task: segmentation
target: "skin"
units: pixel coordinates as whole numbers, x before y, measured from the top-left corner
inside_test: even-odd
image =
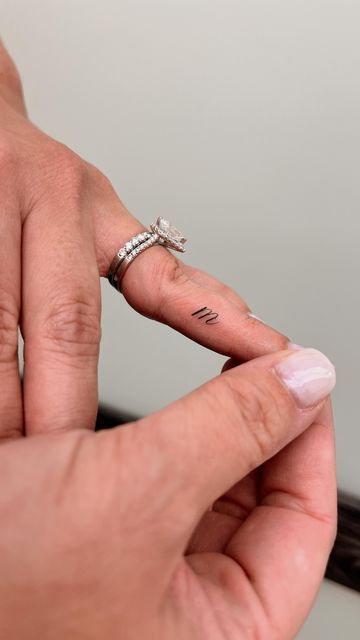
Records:
[[[336,491],[333,430],[329,399],[310,409],[300,409],[277,375],[275,365],[295,352],[287,350],[287,338],[248,315],[249,309],[239,295],[208,274],[187,265],[161,247],[153,247],[136,258],[123,277],[122,293],[136,311],[170,326],[203,345],[231,358],[221,375],[156,414],[108,432],[93,433],[97,404],[97,369],[100,335],[99,275],[105,277],[114,254],[123,243],[145,227],[125,209],[107,178],[96,168],[34,126],[27,117],[20,79],[14,64],[2,44],[0,51],[0,223],[2,241],[0,329],[0,520],[0,637],[9,640],[89,640],[107,637],[130,640],[139,638],[212,640],[293,638],[307,615],[320,584],[336,529]],[[191,314],[205,305],[220,315],[214,327]],[[24,338],[24,380],[21,386],[17,360],[18,325]]]

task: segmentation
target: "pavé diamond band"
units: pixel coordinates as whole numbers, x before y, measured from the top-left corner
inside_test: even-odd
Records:
[[[140,233],[133,237],[121,247],[115,256],[111,264],[108,274],[109,283],[121,292],[121,282],[126,270],[133,260],[141,253],[155,244],[181,252],[185,252],[184,244],[186,240],[179,230],[172,226],[170,222],[162,217],[158,217],[155,223],[150,225],[150,230]]]

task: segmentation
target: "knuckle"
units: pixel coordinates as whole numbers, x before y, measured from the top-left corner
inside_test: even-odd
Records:
[[[185,271],[184,266],[181,261],[174,256],[169,256],[172,258],[167,260],[164,266],[162,282],[164,286],[169,288],[176,287],[185,283],[189,281],[189,278]]]
[[[178,306],[179,302],[186,297],[186,285],[190,281],[188,276],[181,261],[174,256],[167,254],[164,259],[157,263],[153,281],[157,283],[158,289],[155,303],[154,316],[161,321],[167,314],[166,312],[169,307]]]
[[[108,209],[111,211],[117,211],[124,216],[128,215],[126,208],[120,199],[110,179],[97,167],[89,162],[85,161],[84,166],[88,188],[91,192],[93,201],[100,204],[96,207],[96,219],[99,221],[103,219],[105,211]],[[105,262],[107,263],[107,258],[105,258]]]
[[[185,272],[183,265],[178,259],[167,251],[159,250],[160,254],[157,260],[152,260],[145,263],[138,263],[138,269],[142,269],[141,276],[133,284],[131,291],[131,304],[138,312],[147,314],[154,319],[161,322],[166,322],[167,313],[170,308],[178,305],[185,296],[184,285],[190,280]],[[141,289],[136,287],[138,280],[142,282]],[[146,291],[146,296],[144,296],[144,288]]]
[[[98,306],[89,300],[78,298],[68,300],[64,300],[56,305],[47,316],[45,323],[45,338],[50,341],[52,348],[76,356],[92,356],[97,357],[101,335],[100,322],[100,314]]]
[[[62,198],[74,196],[78,199],[78,195],[83,191],[86,179],[86,173],[85,164],[81,157],[64,144],[47,137],[46,141],[42,140],[41,147],[41,155],[47,182],[51,180],[52,188],[50,192],[53,193],[56,188],[60,190]]]
[[[84,161],[84,168],[88,176],[92,183],[96,186],[102,197],[107,194],[115,195],[114,188],[109,178],[97,167],[90,162]]]
[[[226,377],[227,397],[226,401],[229,407],[235,407],[234,416],[235,427],[242,441],[245,432],[249,446],[249,456],[257,462],[259,458],[264,459],[273,454],[279,443],[281,432],[280,426],[288,412],[288,404],[284,393],[279,394],[279,390],[273,383],[269,373],[269,380],[265,380],[262,376],[259,380],[253,379],[243,379],[237,382],[232,376]]]

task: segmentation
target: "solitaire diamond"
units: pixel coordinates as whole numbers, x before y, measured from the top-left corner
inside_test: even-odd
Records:
[[[182,252],[186,251],[183,246],[186,241],[186,239],[179,230],[172,225],[169,221],[159,216],[154,224],[151,225],[151,229],[154,233],[158,235],[158,243],[159,243]]]
[[[168,237],[168,238],[177,242],[184,243],[186,242],[186,240],[180,231],[175,227],[171,223],[171,222],[161,217],[160,216],[157,220],[156,224],[160,230],[162,230]]]

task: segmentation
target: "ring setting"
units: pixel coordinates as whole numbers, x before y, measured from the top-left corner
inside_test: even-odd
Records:
[[[186,239],[179,230],[175,227],[167,220],[159,216],[156,221],[156,222],[150,225],[150,228],[155,235],[156,233],[159,237],[158,244],[164,244],[168,247],[176,250],[181,252],[185,252],[184,246]]]
[[[120,248],[112,261],[108,274],[108,281],[120,292],[121,282],[125,272],[133,260],[141,253],[155,244],[174,250],[181,252],[185,252],[184,246],[186,239],[181,232],[166,219],[159,216],[155,222],[150,225],[150,229],[136,235],[131,238]]]

